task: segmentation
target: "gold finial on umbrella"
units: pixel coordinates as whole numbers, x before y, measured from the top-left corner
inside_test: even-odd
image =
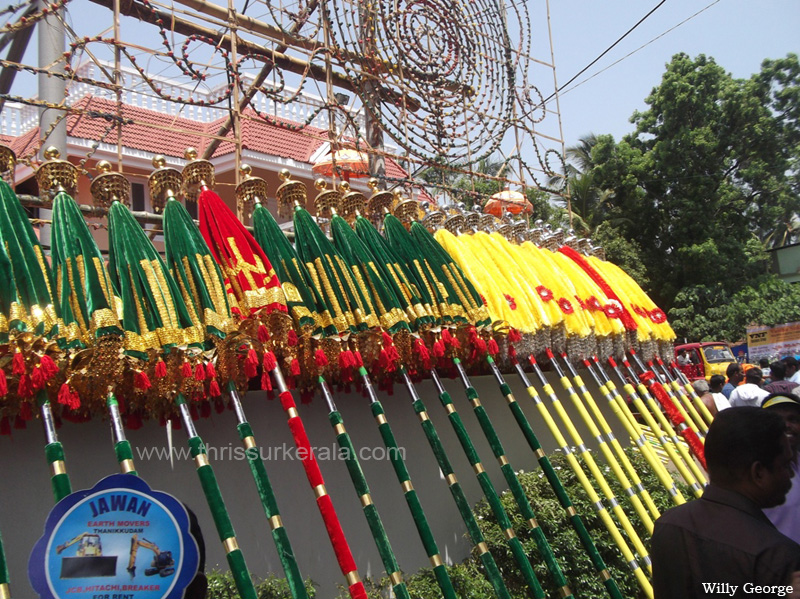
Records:
[[[395,190],[394,194],[396,203],[393,210],[393,215],[402,222],[405,227],[409,229],[412,223],[421,219],[422,213],[419,204],[416,200],[404,199],[400,190]]]
[[[465,221],[462,229],[466,232],[473,232],[477,231],[479,222],[480,214],[476,212],[470,211],[465,214]]]
[[[149,187],[151,199],[151,203],[156,213],[161,213],[164,209],[168,198],[177,196],[183,184],[183,178],[181,172],[174,168],[166,166],[166,160],[164,156],[160,155],[156,155],[152,160],[152,164],[156,169],[148,178]]]
[[[235,192],[237,204],[237,209],[243,214],[251,214],[254,208],[255,203],[266,203],[268,190],[266,181],[260,177],[252,176],[252,167],[248,164],[241,164],[240,171],[243,180],[236,188]]]
[[[4,145],[0,145],[0,179],[5,181],[12,187],[14,187],[14,183],[16,162],[16,156],[12,149]]]
[[[351,189],[350,184],[344,181],[339,184],[339,189],[342,195],[339,206],[339,213],[352,227],[357,215],[364,212],[367,204],[367,200],[363,193]]]
[[[112,165],[107,161],[104,160],[97,163],[96,170],[101,174],[93,180],[90,190],[96,205],[109,208],[114,201],[119,201],[130,207],[131,185],[127,178],[120,173],[111,171]]]
[[[495,230],[499,221],[494,215],[486,213],[479,215],[477,229],[486,232],[491,232]]]
[[[68,161],[60,159],[60,152],[56,147],[50,146],[45,150],[44,155],[47,161],[38,168],[36,176],[40,192],[40,197],[44,200],[51,200],[55,194],[62,191],[72,196],[77,192],[79,169]]]
[[[285,219],[291,218],[294,207],[297,206],[305,207],[307,200],[307,192],[305,184],[299,181],[291,179],[291,172],[287,169],[282,169],[279,173],[279,177],[283,182],[276,191],[276,196],[278,207],[278,216]]]
[[[186,149],[184,156],[188,162],[184,167],[182,172],[183,182],[182,192],[187,201],[191,201],[196,202],[203,187],[213,188],[215,184],[215,176],[213,164],[207,160],[197,158],[198,154],[196,149],[191,147]]]
[[[314,203],[316,210],[316,214],[318,218],[329,219],[338,211],[342,195],[341,191],[334,189],[327,189],[327,183],[324,179],[320,178],[315,181],[315,187],[320,193],[314,198]],[[350,188],[348,183],[347,189]]]
[[[395,196],[392,192],[385,190],[379,190],[379,181],[375,178],[371,178],[367,183],[369,187],[373,192],[367,202],[365,212],[368,219],[378,228],[383,220],[383,216],[385,212],[390,211],[395,200]]]

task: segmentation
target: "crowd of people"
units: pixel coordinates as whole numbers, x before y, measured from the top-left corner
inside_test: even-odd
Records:
[[[656,521],[651,550],[655,599],[684,599],[719,596],[738,597],[800,597],[800,483],[797,478],[800,447],[800,373],[794,356],[768,364],[768,372],[763,366],[747,368],[734,362],[727,369],[727,376],[716,375],[692,384],[714,417],[705,440],[704,451],[710,481],[701,498],[668,510]]]

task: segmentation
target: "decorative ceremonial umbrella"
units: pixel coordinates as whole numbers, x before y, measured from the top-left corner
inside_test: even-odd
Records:
[[[246,315],[261,318],[277,313],[289,317],[282,289],[269,260],[253,238],[209,185],[213,180],[213,167],[207,161],[193,160],[184,169],[184,186],[194,193],[199,186],[200,229],[231,283],[231,292],[236,296]],[[294,400],[281,371],[271,352],[264,352],[262,387],[269,381],[269,372],[274,377],[283,409],[288,417],[288,423],[296,446],[300,449],[307,478],[315,494],[317,504],[341,570],[347,581],[349,593],[353,599],[366,599],[366,592],[360,578],[349,546],[330,497],[324,487],[324,479],[318,465]],[[286,331],[271,331],[281,338],[281,343],[289,343],[288,326]],[[259,335],[266,341],[270,336],[259,327]],[[192,158],[197,154],[187,151],[187,157]]]
[[[354,149],[344,148],[328,154],[316,161],[312,166],[312,171],[316,176],[331,177],[337,176],[344,179],[368,177],[370,175],[369,170],[369,159],[366,153]]]
[[[523,214],[530,214],[534,211],[532,205],[522,193],[507,188],[494,194],[488,199],[483,208],[484,213],[491,214],[499,218],[505,213],[514,215]]]

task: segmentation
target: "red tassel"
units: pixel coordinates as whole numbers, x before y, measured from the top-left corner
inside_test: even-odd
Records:
[[[25,365],[25,361],[20,351],[15,351],[12,361],[12,374],[17,375],[23,375],[26,371]]]
[[[378,362],[378,367],[382,370],[387,370],[390,364],[390,360],[388,352],[386,348],[382,348],[380,352]]]
[[[204,381],[206,378],[206,374],[205,369],[201,363],[198,363],[195,368],[194,375],[195,380],[200,381]]]
[[[37,391],[41,389],[45,386],[46,382],[44,373],[38,365],[33,368],[31,376],[31,383],[34,390]]]
[[[167,370],[165,362],[162,360],[160,358],[155,367],[154,374],[156,378],[164,378],[167,374]]]
[[[445,345],[442,339],[437,339],[433,345],[433,356],[438,359],[445,357]]]
[[[290,346],[295,346],[297,345],[299,341],[298,337],[296,333],[293,329],[290,329],[287,335],[287,344]]]
[[[125,419],[126,424],[126,428],[130,430],[137,430],[143,427],[143,422],[140,414],[136,413],[129,413]]]
[[[271,378],[268,370],[263,370],[261,378],[261,389],[265,391],[271,391],[273,387],[272,386]]]
[[[9,418],[5,416],[0,420],[0,435],[9,436],[11,435],[11,428]]]
[[[27,421],[31,420],[33,417],[33,415],[30,403],[26,401],[22,401],[19,407],[19,415],[22,420]]]
[[[256,376],[258,371],[258,358],[257,354],[254,349],[251,348],[248,352],[245,362],[244,366],[245,374],[248,378],[252,378]]]
[[[199,413],[196,405],[193,404],[189,406],[190,415],[193,421],[195,421],[199,419]]]
[[[522,337],[518,330],[514,328],[510,328],[509,332],[508,333],[508,341],[512,343],[515,343],[521,341]]]
[[[441,332],[441,338],[445,345],[448,346],[451,344],[453,338],[450,332],[447,328],[443,328]]]
[[[20,378],[19,382],[18,391],[18,395],[23,398],[28,398],[33,396],[33,391],[31,379],[29,375],[23,374]]]
[[[67,406],[72,410],[78,410],[81,406],[81,401],[78,392],[73,389],[70,394],[70,404]]]
[[[432,366],[430,353],[425,345],[418,337],[415,341],[415,350],[418,356],[421,363],[426,370],[430,370]]]
[[[8,387],[7,378],[5,372],[0,368],[0,397],[5,397],[8,393]]]
[[[207,402],[203,402],[200,406],[200,416],[205,419],[209,417],[211,413],[211,408],[210,404],[206,401]]]
[[[488,353],[493,357],[498,355],[500,350],[496,341],[493,337],[488,340],[487,347]]]
[[[134,377],[134,387],[142,391],[147,391],[152,386],[148,376],[145,371],[137,371]]]
[[[208,379],[212,379],[216,378],[217,374],[213,363],[209,362],[206,366],[205,370],[206,378]]]
[[[187,361],[185,361],[182,366],[181,373],[184,379],[188,379],[192,377],[193,374],[191,364]]]
[[[300,366],[298,358],[294,358],[291,363],[290,366],[290,375],[294,377],[299,376],[300,374]]]
[[[312,402],[313,394],[312,392],[308,390],[303,390],[305,391],[301,391],[300,396],[301,404],[306,405],[304,404],[308,404]]]
[[[222,397],[217,397],[214,403],[214,409],[217,414],[221,414],[225,410],[225,406],[221,398]]]
[[[348,370],[352,367],[351,358],[348,354],[348,350],[344,350],[346,351],[341,351],[338,358],[339,368],[343,373]]]
[[[213,379],[209,386],[209,395],[213,398],[221,397],[222,393],[218,383],[216,379]]]
[[[359,351],[355,351],[353,352],[354,360],[354,365],[355,367],[360,369],[364,366],[362,357]]]
[[[327,357],[321,348],[316,350],[315,355],[315,363],[320,367],[326,367],[329,363]]]
[[[258,340],[262,343],[266,343],[270,338],[270,334],[267,328],[264,324],[261,324],[258,329]]]
[[[26,422],[21,418],[18,416],[16,416],[14,422],[14,429],[21,430],[23,430],[27,428]]]
[[[275,354],[271,351],[264,352],[262,364],[263,368],[266,372],[270,372],[274,370],[278,366],[277,361]]]
[[[48,381],[58,374],[59,369],[53,359],[47,355],[43,355],[40,359],[40,363],[39,364],[45,376]]]
[[[511,359],[512,357],[512,360],[516,360],[517,356],[517,352],[513,345],[509,344],[508,349],[508,354]]]
[[[388,347],[389,345],[393,344],[393,341],[391,336],[388,332],[384,331],[382,333],[382,342],[384,347]]]

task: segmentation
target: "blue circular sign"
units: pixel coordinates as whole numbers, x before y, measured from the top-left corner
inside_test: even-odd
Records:
[[[99,481],[92,489],[76,492],[61,500],[49,514],[44,533],[33,549],[28,567],[31,583],[41,599],[179,599],[197,572],[199,557],[197,543],[191,534],[188,514],[182,504],[172,496],[153,490],[139,477],[128,474],[116,474]]]

